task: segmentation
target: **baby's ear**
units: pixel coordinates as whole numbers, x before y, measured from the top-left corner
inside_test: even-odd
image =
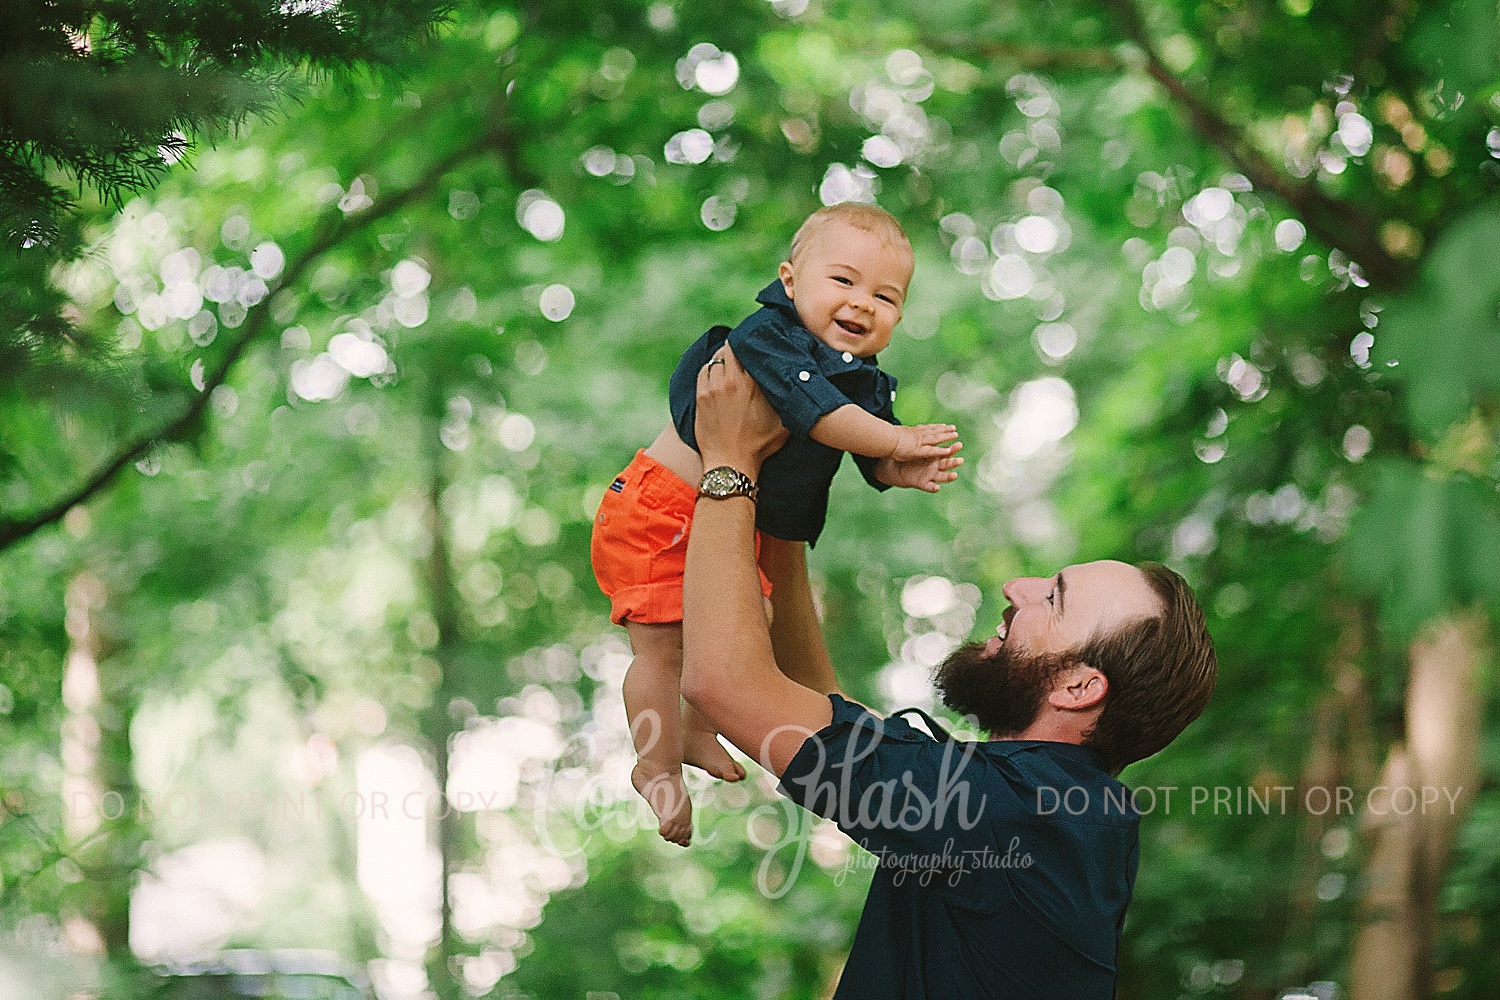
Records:
[[[782,283],[787,297],[794,300],[794,271],[791,264],[784,260],[779,266],[778,271],[778,275]]]

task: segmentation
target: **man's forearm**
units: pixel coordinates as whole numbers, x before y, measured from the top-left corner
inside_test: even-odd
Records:
[[[745,496],[722,499],[698,499],[687,554],[684,590],[684,668],[682,684],[683,695],[723,732],[722,715],[734,712],[735,673],[764,664],[774,667],[774,658],[765,620],[754,551],[754,502]]]
[[[770,630],[773,651],[777,665],[787,677],[813,690],[826,694],[840,691],[832,664],[828,655],[813,601],[806,561],[806,544],[764,536],[761,543],[760,564],[773,586],[771,598],[773,614]]]
[[[751,498],[735,496],[722,499],[698,498],[690,534],[685,569],[682,694],[738,748],[779,776],[810,735],[827,726],[832,716],[829,698],[791,680],[777,669],[766,624],[755,561],[754,527],[755,507]],[[787,431],[726,344],[698,374],[696,430],[704,467],[711,470],[724,464],[753,479],[758,476],[762,460],[785,441]]]
[[[832,707],[825,694],[791,680],[777,668],[764,614],[754,554],[754,506],[746,497],[721,500],[699,499],[689,540],[684,591],[684,653],[681,692],[733,745],[779,776],[808,737],[829,724]]]

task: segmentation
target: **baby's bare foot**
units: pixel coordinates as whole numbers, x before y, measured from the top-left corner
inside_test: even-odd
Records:
[[[699,768],[720,779],[731,782],[741,781],[746,776],[743,767],[734,760],[719,742],[714,733],[703,730],[686,729],[683,734],[683,763]]]
[[[632,784],[651,807],[659,821],[659,833],[662,838],[685,847],[689,845],[692,833],[691,802],[680,772],[680,767],[675,767],[663,772],[654,772],[643,762],[637,762],[631,773]]]

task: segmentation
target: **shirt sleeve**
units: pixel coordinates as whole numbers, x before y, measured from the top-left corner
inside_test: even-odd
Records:
[[[834,821],[844,833],[878,858],[882,867],[917,878],[930,871],[925,883],[940,887],[966,905],[982,880],[978,872],[995,850],[995,818],[1017,813],[1020,803],[992,801],[997,794],[1011,797],[1006,783],[980,780],[980,771],[988,765],[975,754],[975,744],[937,740],[897,718],[882,718],[836,694],[830,695],[834,715],[829,725],[805,741],[782,775],[780,791],[805,809]]]
[[[700,369],[724,341],[729,331],[728,326],[714,326],[701,336],[685,350],[669,381],[669,405],[673,423],[682,441],[698,451],[695,432],[697,378]]]
[[[731,332],[728,339],[736,357],[755,380],[790,432],[800,436],[807,436],[818,420],[851,401],[823,375],[808,346],[798,341],[795,333],[776,321],[751,324],[743,324]]]

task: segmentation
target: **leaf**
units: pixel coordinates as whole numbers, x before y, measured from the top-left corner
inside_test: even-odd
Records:
[[[1445,233],[1424,262],[1418,288],[1386,309],[1371,355],[1372,363],[1400,362],[1395,374],[1408,386],[1406,401],[1410,416],[1419,433],[1430,438],[1465,417],[1480,398],[1500,394],[1500,270],[1494,266],[1495,247],[1500,247],[1500,209],[1488,207],[1460,219]]]
[[[1356,583],[1381,594],[1383,620],[1397,634],[1408,637],[1423,623],[1454,607],[1479,602],[1500,605],[1500,506],[1494,491],[1467,477],[1439,478],[1426,473],[1416,462],[1403,458],[1386,458],[1376,468],[1371,496],[1352,522],[1343,547],[1349,576]]]
[[[1436,5],[1425,12],[1413,39],[1412,48],[1423,64],[1432,67],[1431,74],[1443,83],[1451,101],[1454,93],[1473,97],[1474,91],[1493,84],[1497,70],[1496,54],[1500,47],[1500,24],[1495,3],[1454,0],[1448,4]]]

